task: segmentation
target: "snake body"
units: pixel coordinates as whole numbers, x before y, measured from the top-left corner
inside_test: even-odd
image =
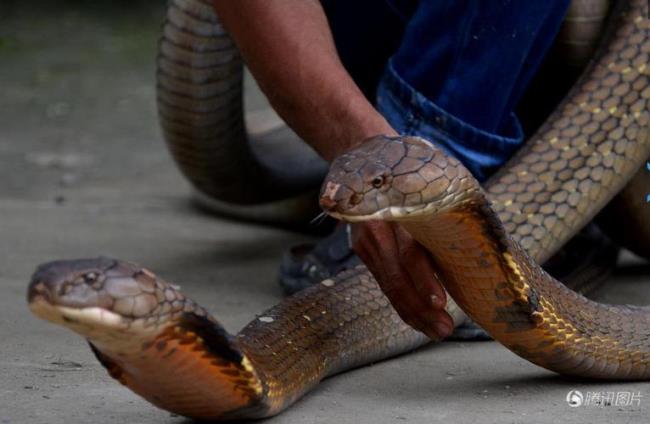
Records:
[[[398,219],[433,253],[446,287],[459,306],[503,344],[534,363],[562,373],[604,378],[649,378],[649,312],[639,308],[598,305],[566,289],[538,267],[604,206],[632,177],[650,155],[648,100],[650,96],[647,65],[650,48],[646,3],[642,0],[631,0],[616,11],[603,47],[565,100],[511,162],[485,185],[486,195],[462,166],[420,139],[375,139],[334,162],[323,193],[332,212],[346,219]],[[28,298],[33,313],[69,328],[85,337],[110,374],[137,393],[164,409],[193,418],[259,418],[280,412],[325,377],[368,362],[405,352],[427,342],[426,337],[402,323],[364,266],[351,270],[291,297],[256,318],[236,336],[230,336],[204,309],[151,272],[131,264],[107,259],[57,261],[40,266],[31,280]],[[447,307],[457,322],[463,316],[452,301]]]
[[[600,226],[604,228],[613,240],[644,258],[650,258],[650,221],[649,217],[650,193],[650,168],[642,167],[622,191],[611,201],[600,215],[598,221]],[[623,221],[627,225],[620,225]]]
[[[157,100],[159,117],[164,137],[176,163],[195,188],[199,200],[205,205],[220,212],[259,221],[270,221],[293,224],[306,215],[314,215],[317,188],[327,170],[327,164],[311,150],[305,151],[305,144],[286,126],[262,133],[248,133],[244,119],[242,90],[243,78],[243,63],[236,46],[217,18],[209,0],[171,0],[159,47],[157,78]]]
[[[563,62],[575,67],[581,68],[589,62],[596,48],[612,3],[610,0],[572,0],[570,4],[555,42],[557,53],[561,55]]]
[[[568,288],[545,273],[507,233],[479,184],[457,160],[448,156],[425,140],[415,137],[399,138],[377,137],[366,142],[363,146],[340,157],[333,163],[323,191],[322,203],[333,216],[354,222],[377,219],[397,221],[419,242],[431,252],[442,282],[449,293],[463,311],[499,342],[527,360],[558,373],[587,377],[621,379],[650,379],[650,310],[636,307],[604,305],[591,301]],[[598,196],[585,197],[585,201],[598,202]],[[417,186],[417,196],[409,197]]]

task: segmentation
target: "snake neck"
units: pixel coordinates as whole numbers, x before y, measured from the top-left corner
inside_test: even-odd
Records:
[[[467,314],[491,335],[517,354],[547,369],[566,374],[598,377],[607,374],[609,378],[648,378],[650,374],[650,339],[643,334],[650,324],[650,312],[639,308],[598,304],[569,289],[542,270],[509,236],[485,199],[476,202],[426,220],[402,222],[406,230],[432,253],[444,285],[452,297]]]
[[[292,403],[317,384],[324,378],[352,368],[384,358],[387,352],[397,354],[409,351],[427,342],[427,337],[411,328],[400,319],[365,267],[359,266],[297,293],[259,316],[244,328],[237,336],[237,342],[243,353],[248,358],[264,386],[264,401],[267,406],[267,415],[273,415]]]
[[[452,210],[439,214],[428,220],[406,221],[401,223],[414,238],[431,252],[448,290],[453,298],[472,309],[470,316],[474,319],[482,318],[487,309],[482,305],[488,303],[488,299],[480,303],[474,301],[475,290],[500,289],[507,289],[511,292],[506,296],[509,301],[516,300],[521,309],[521,313],[528,315],[531,321],[538,306],[535,301],[538,288],[528,284],[530,267],[522,271],[522,265],[528,265],[532,262],[518,246],[510,240],[501,223],[486,201],[481,199],[470,202]]]

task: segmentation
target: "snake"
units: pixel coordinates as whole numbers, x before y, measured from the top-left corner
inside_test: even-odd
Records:
[[[643,307],[598,304],[572,291],[538,267],[606,205],[642,169],[650,154],[648,132],[650,87],[648,83],[649,25],[646,1],[632,0],[618,3],[601,48],[569,94],[515,156],[482,187],[461,164],[425,140],[415,137],[376,137],[334,161],[322,187],[320,203],[332,216],[351,221],[378,219],[397,221],[431,252],[442,281],[451,296],[447,308],[456,323],[469,316],[499,342],[532,363],[562,374],[607,379],[647,379],[650,375],[650,313]],[[234,336],[228,333],[206,309],[184,295],[177,287],[137,264],[106,258],[53,261],[39,266],[31,278],[27,298],[33,314],[72,330],[84,337],[111,376],[158,407],[195,419],[242,419],[267,417],[282,411],[318,384],[324,378],[358,366],[409,351],[430,341],[421,333],[403,323],[364,265],[344,272],[286,299],[258,316]]]
[[[261,222],[295,224],[305,216],[313,216],[317,208],[318,187],[327,170],[327,163],[311,150],[286,125],[267,131],[247,131],[242,90],[244,76],[243,61],[235,44],[215,14],[210,0],[171,0],[169,4],[160,42],[157,61],[157,103],[159,120],[165,141],[178,167],[191,184],[200,205],[224,214]]]

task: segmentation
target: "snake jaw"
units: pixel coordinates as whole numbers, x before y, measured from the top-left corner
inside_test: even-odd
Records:
[[[332,217],[339,220],[350,222],[359,222],[376,220],[395,221],[400,221],[409,220],[409,218],[414,218],[418,215],[418,212],[426,212],[426,207],[390,207],[382,209],[370,214],[358,215],[335,212],[326,212]]]
[[[431,216],[437,214],[441,214],[466,207],[476,202],[475,195],[480,194],[479,190],[474,189],[472,190],[467,190],[467,198],[463,200],[443,198],[436,202],[425,204],[410,206],[389,206],[368,214],[356,214],[353,210],[342,212],[325,210],[327,214],[336,219],[349,222],[360,222],[378,220],[404,222],[418,220],[425,215]]]
[[[150,328],[146,328],[137,322],[133,322],[119,315],[100,307],[91,307],[79,308],[54,305],[41,298],[37,298],[28,305],[33,314],[42,319],[69,329],[83,337],[102,350],[108,352],[136,352],[143,340],[153,339],[156,333]],[[129,334],[138,337],[129,337]]]
[[[32,313],[41,319],[70,328],[76,332],[86,337],[91,337],[88,333],[89,329],[108,327],[123,330],[127,329],[129,325],[124,318],[103,308],[97,307],[77,308],[54,305],[42,298],[37,298],[30,303],[29,307]]]
[[[144,340],[154,339],[161,330],[160,327],[145,326],[143,320],[131,320],[104,308],[95,306],[78,308],[51,304],[47,299],[36,297],[29,304],[30,311],[38,317],[44,320],[67,328],[82,336],[104,351],[120,351],[125,352],[136,351]],[[128,335],[137,336],[138,342],[134,342],[135,338]]]

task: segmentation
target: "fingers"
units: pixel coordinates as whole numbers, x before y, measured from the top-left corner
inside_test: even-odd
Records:
[[[453,331],[453,320],[449,314],[445,311],[446,301],[446,293],[436,274],[433,270],[430,258],[420,246],[416,245],[402,250],[403,254],[401,256],[403,263],[403,267],[407,272],[414,289],[422,303],[422,313],[426,315],[422,319],[427,327],[432,327],[439,338],[443,338],[449,336]]]
[[[436,323],[439,314],[432,308],[431,303],[416,290],[410,277],[403,266],[399,262],[392,260],[382,260],[383,267],[383,272],[379,272],[377,279],[382,289],[397,312],[404,321],[412,327],[423,332],[436,341],[447,335],[439,333]]]
[[[436,340],[446,337],[453,331],[453,321],[444,309],[446,295],[436,276],[431,259],[426,251],[403,230],[399,230],[395,224],[378,221],[354,225],[352,233],[353,245],[355,251],[365,263],[400,317],[409,325],[421,331]]]
[[[447,295],[435,271],[435,267],[432,259],[428,251],[419,244],[400,226],[396,226],[396,238],[400,251],[399,258],[415,286],[422,296],[429,298],[434,308],[441,309],[446,306]]]
[[[386,222],[374,222],[369,225],[362,225],[353,232],[353,242],[355,250],[371,272],[396,311],[407,324],[418,329],[425,327],[425,323],[420,320],[416,311],[422,308],[422,302],[417,298],[416,294],[409,285],[410,279],[401,267],[397,259],[399,251],[394,232]]]

